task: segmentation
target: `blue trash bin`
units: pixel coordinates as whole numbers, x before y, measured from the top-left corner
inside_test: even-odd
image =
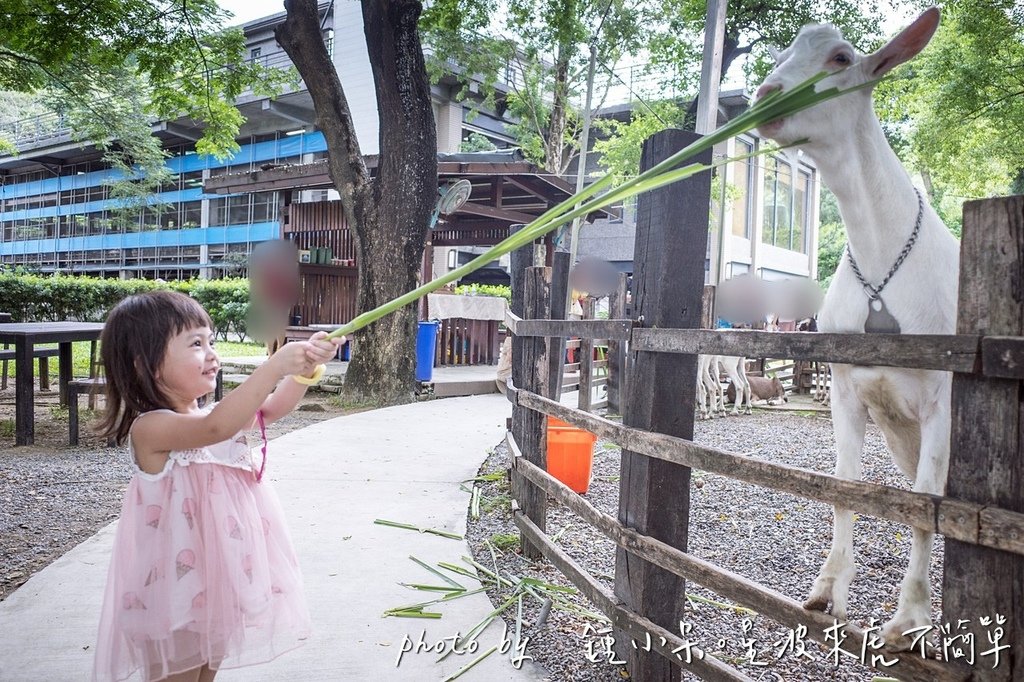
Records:
[[[432,373],[439,323],[438,321],[419,321],[416,348],[416,357],[415,380],[422,382],[430,382],[432,378]]]

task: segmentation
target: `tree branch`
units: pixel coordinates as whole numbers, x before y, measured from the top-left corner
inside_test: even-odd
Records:
[[[182,0],[181,5],[182,5],[181,12],[189,28],[190,35],[198,51],[203,64],[204,78],[206,83],[207,97],[207,109],[212,119],[214,115],[212,108],[211,102],[213,98],[211,78],[212,78],[212,71],[207,60],[205,51],[199,40],[190,16],[188,11],[187,0]]]

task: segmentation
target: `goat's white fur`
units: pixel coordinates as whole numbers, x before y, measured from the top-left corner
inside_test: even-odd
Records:
[[[865,278],[876,287],[886,276],[912,231],[919,208],[912,181],[888,144],[873,110],[870,89],[861,89],[763,127],[761,133],[785,144],[806,138],[801,147],[816,163],[824,181],[837,197],[852,251]],[[831,404],[837,447],[836,475],[850,479],[861,479],[861,454],[868,415],[880,427],[896,464],[913,482],[913,491],[942,495],[946,484],[949,448],[951,374],[943,372],[832,364]],[[896,317],[904,334],[952,334],[955,330],[959,244],[926,202],[917,244],[881,294],[887,309]],[[776,87],[789,88],[824,69],[835,73],[817,86],[847,88],[874,79],[916,55],[930,39],[938,24],[938,10],[932,7],[879,51],[866,56],[855,52],[832,25],[804,26],[792,45],[780,54],[778,64],[759,91],[759,95]],[[897,611],[881,632],[887,643],[900,649],[907,646],[906,630],[931,624],[928,567],[934,534],[914,528],[909,565],[902,584]],[[846,619],[849,587],[855,572],[852,539],[853,511],[835,507],[833,546],[804,607],[825,610],[831,602],[834,617]],[[847,261],[842,259],[827,293],[818,322],[822,332],[863,333],[869,300]],[[837,55],[843,54],[851,64],[845,69]]]
[[[700,419],[714,418],[718,405],[717,395],[720,391],[720,386],[717,382],[717,377],[712,378],[710,367],[716,356],[706,355],[698,355],[697,385],[698,411]]]
[[[719,379],[721,367],[736,387],[737,396],[731,414],[736,416],[745,409],[747,415],[752,412],[752,394],[745,374],[745,358],[733,356],[698,355],[697,388],[698,411],[700,419],[712,418],[716,415],[726,414],[725,399],[725,392]]]
[[[745,372],[746,358],[734,356],[716,356],[736,390],[736,396],[731,414],[737,415],[744,411],[748,414],[752,414],[752,392]],[[721,400],[721,406],[723,413],[725,410],[725,391],[722,391]]]

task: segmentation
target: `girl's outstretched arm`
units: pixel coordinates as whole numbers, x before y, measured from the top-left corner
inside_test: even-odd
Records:
[[[251,424],[256,412],[283,377],[293,374],[311,374],[324,356],[331,357],[325,346],[335,347],[329,342],[295,342],[287,344],[260,366],[243,382],[207,413],[162,411],[149,412],[137,421],[133,428],[131,438],[138,464],[143,471],[157,473],[162,470],[170,451],[202,447],[226,440]]]
[[[260,409],[263,413],[265,423],[271,423],[291,413],[305,394],[308,386],[292,380],[288,380],[280,383],[270,396],[266,399]],[[310,356],[318,365],[325,363],[336,355],[338,347],[345,343],[345,337],[326,340],[327,332],[318,332],[310,337],[309,341],[314,347]]]

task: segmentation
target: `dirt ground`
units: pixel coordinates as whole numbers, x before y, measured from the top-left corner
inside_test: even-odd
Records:
[[[14,428],[14,386],[0,391],[0,602],[30,577],[118,516],[123,492],[131,475],[126,447],[108,448],[90,427],[98,422],[100,412],[88,411],[86,398],[80,399],[80,445],[68,446],[68,410],[59,407],[55,383],[51,392],[36,392],[35,445],[15,447]],[[310,390],[295,412],[267,427],[268,438],[272,439],[323,420],[360,411],[367,408],[343,405],[336,394]]]

